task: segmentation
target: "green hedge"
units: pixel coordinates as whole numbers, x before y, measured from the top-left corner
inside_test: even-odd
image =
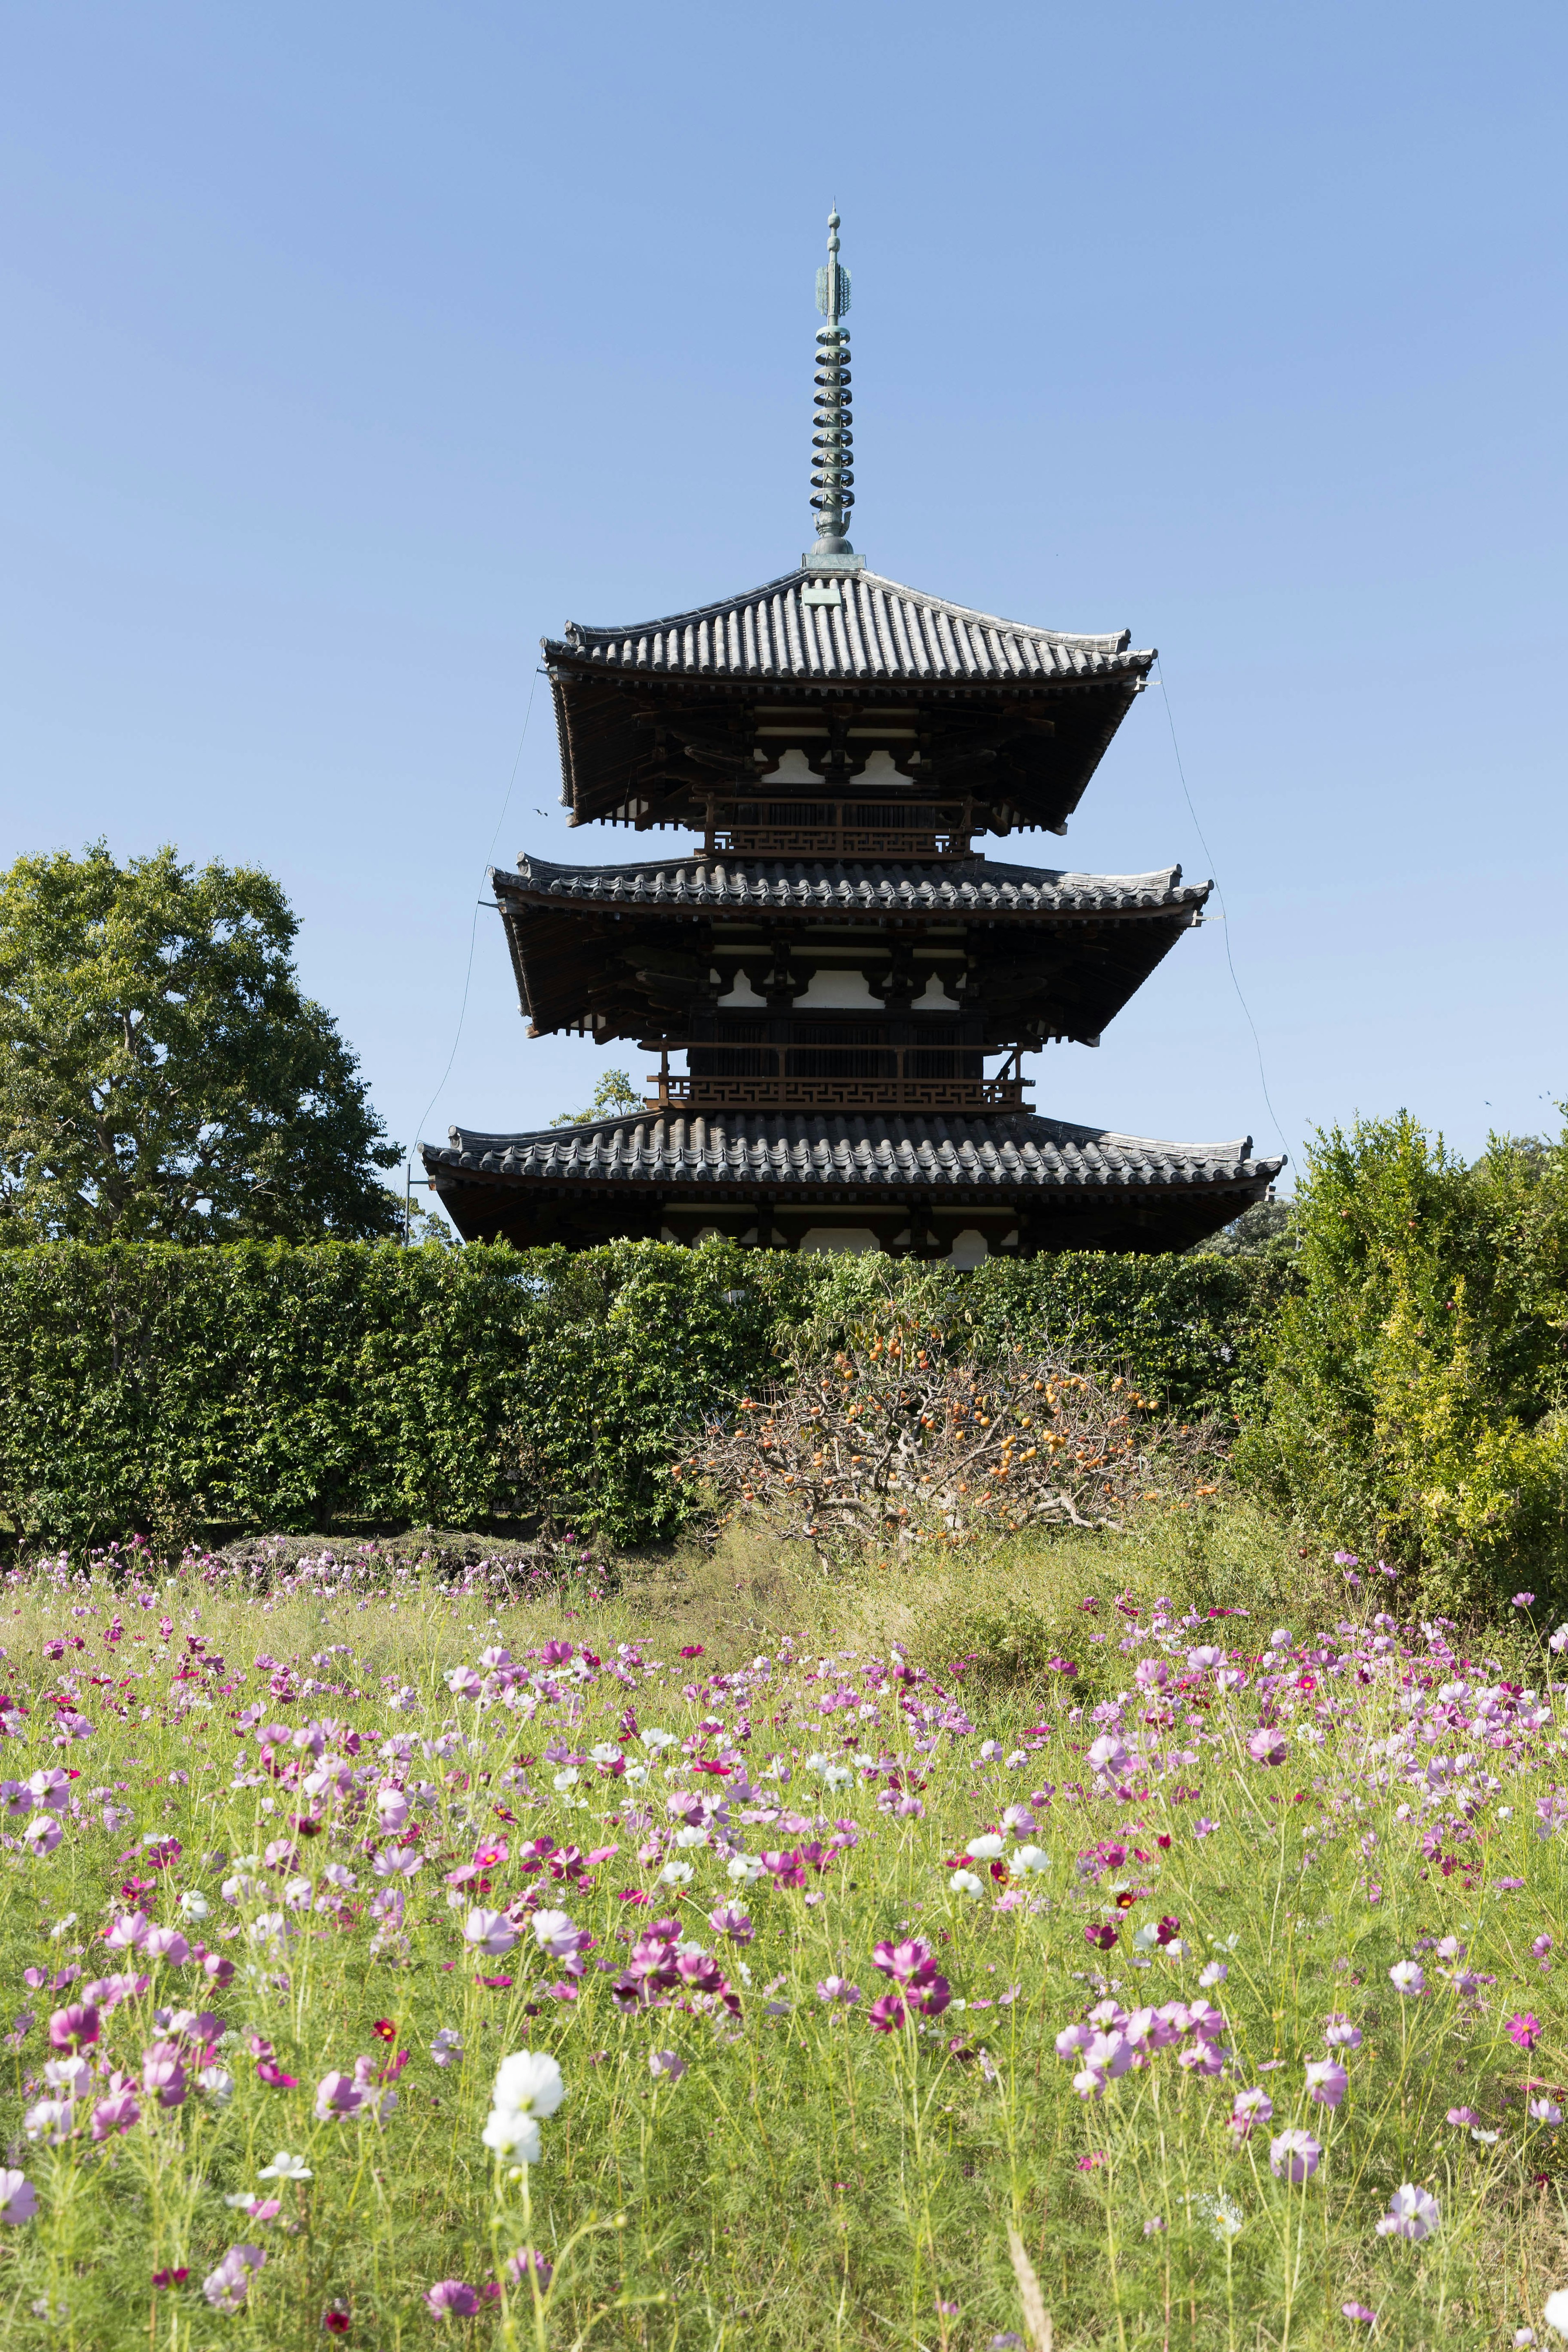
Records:
[[[664,1540],[676,1532],[683,1503],[663,1475],[676,1435],[774,1371],[792,1348],[826,1349],[869,1307],[900,1297],[964,1331],[980,1351],[1011,1335],[1049,1335],[1084,1357],[1117,1360],[1179,1413],[1225,1409],[1251,1386],[1279,1277],[1266,1263],[1211,1258],[1058,1257],[958,1274],[944,1268],[627,1242],[584,1253],[400,1249],[389,1244],[54,1247],[0,1252],[0,1513],[13,1544],[91,1546],[140,1530],[163,1542],[195,1534],[517,1523],[547,1510],[620,1544]]]

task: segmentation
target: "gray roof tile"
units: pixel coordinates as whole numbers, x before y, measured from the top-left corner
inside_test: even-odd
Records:
[[[664,619],[613,627],[568,624],[563,640],[545,640],[547,655],[619,671],[808,680],[896,679],[1023,684],[1142,675],[1155,659],[1152,651],[1131,651],[1129,632],[1083,635],[1011,622],[970,610],[867,572],[839,576],[839,606],[804,605],[801,592],[812,575],[799,570],[742,595]]]
[[[781,862],[705,855],[605,866],[557,866],[524,854],[516,870],[492,869],[497,892],[531,900],[648,908],[767,909],[881,914],[917,913],[1038,917],[1062,913],[1196,912],[1209,896],[1211,884],[1184,885],[1179,866],[1134,876],[1097,876],[991,862],[981,856],[927,865]]]
[[[1269,1181],[1283,1162],[1252,1157],[1251,1138],[1219,1143],[1184,1143],[1126,1136],[1017,1111],[973,1119],[919,1114],[855,1115],[721,1111],[703,1114],[636,1114],[590,1124],[514,1135],[486,1135],[453,1127],[449,1147],[422,1147],[428,1171],[542,1181],[775,1184],[887,1187],[910,1184],[1052,1191],[1152,1190]]]

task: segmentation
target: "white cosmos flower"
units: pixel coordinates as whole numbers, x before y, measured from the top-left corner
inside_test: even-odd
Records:
[[[632,1762],[626,1766],[623,1777],[628,1784],[636,1785],[647,1780],[647,1767],[638,1762]]]
[[[691,1864],[677,1860],[668,1863],[659,1873],[656,1884],[671,1886],[684,1885],[691,1881],[694,1874]]]
[[[661,1750],[676,1744],[676,1734],[658,1727],[651,1727],[641,1734],[643,1745],[656,1756]]]
[[[178,1907],[181,1914],[184,1918],[195,1921],[205,1920],[210,1914],[211,1907],[208,1898],[199,1889],[185,1889],[179,1897]]]
[[[1047,1852],[1035,1844],[1026,1844],[1016,1850],[1012,1865],[1016,1872],[1027,1874],[1042,1872],[1050,1867],[1051,1858]]]
[[[984,1891],[982,1880],[972,1872],[962,1868],[953,1871],[949,1881],[952,1891],[973,1897],[981,1895]]]
[[[566,1766],[553,1775],[552,1786],[559,1792],[563,1793],[575,1787],[580,1778],[579,1769],[574,1766]]]
[[[989,1860],[1001,1856],[1005,1842],[1002,1834],[987,1832],[969,1840],[967,1851],[971,1860]]]
[[[1542,2308],[1542,2315],[1546,2325],[1561,2336],[1568,2337],[1568,2289],[1559,2288],[1547,2297]]]
[[[258,2178],[263,2180],[271,2179],[301,2181],[313,2179],[313,2172],[305,2165],[303,2158],[280,2149],[276,2154],[272,2163],[259,2169]]]
[[[727,1865],[727,1874],[736,1884],[753,1885],[760,1879],[763,1873],[763,1865],[760,1856],[741,1854],[733,1857]]]
[[[481,2136],[484,2144],[498,2156],[530,2164],[538,2160],[542,2148],[538,2121],[552,2116],[567,2094],[558,2063],[547,2053],[525,2050],[504,2058],[497,2073],[490,2112]]]

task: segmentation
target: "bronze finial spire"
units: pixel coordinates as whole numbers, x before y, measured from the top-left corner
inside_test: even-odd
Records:
[[[848,331],[839,323],[850,306],[850,275],[839,263],[839,215],[835,207],[828,217],[828,261],[817,270],[816,306],[828,323],[817,332],[812,508],[815,511],[816,543],[803,559],[803,567],[819,572],[859,570],[863,562],[846,536],[849,510],[854,503]]]

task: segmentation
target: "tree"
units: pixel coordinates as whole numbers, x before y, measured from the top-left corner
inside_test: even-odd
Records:
[[[634,1090],[628,1071],[621,1068],[612,1068],[605,1073],[595,1089],[590,1105],[585,1110],[559,1114],[549,1123],[553,1127],[584,1124],[639,1111],[645,1108],[643,1097]]]
[[[378,1238],[399,1231],[402,1205],[374,1172],[398,1160],[331,1014],[301,993],[290,956],[298,923],[277,880],[257,868],[181,866],[172,846],[119,866],[100,842],[83,854],[24,856],[0,877],[0,1240],[13,1244],[50,1240],[202,1242],[257,1238]]]

